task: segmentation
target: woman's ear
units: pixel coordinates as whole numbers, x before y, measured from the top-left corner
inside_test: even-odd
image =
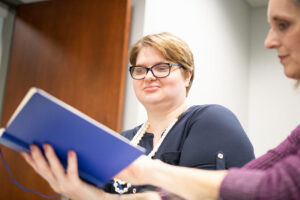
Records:
[[[185,87],[188,87],[190,84],[190,80],[192,76],[192,71],[188,70],[190,71],[187,71],[185,81]]]
[[[185,87],[188,87],[189,85],[189,81],[186,81],[185,83]]]

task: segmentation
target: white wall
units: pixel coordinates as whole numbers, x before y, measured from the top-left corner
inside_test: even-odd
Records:
[[[250,9],[246,1],[236,0],[154,0],[146,0],[143,35],[167,31],[179,36],[187,42],[193,51],[195,60],[195,79],[189,97],[189,101],[191,105],[198,104],[217,103],[226,106],[236,113],[245,128],[247,128],[248,80],[249,46],[249,29]],[[146,114],[144,109],[141,105],[134,101],[125,101],[125,113],[130,111],[130,117],[124,118],[123,129],[133,128],[133,126],[143,122],[146,118]],[[135,99],[133,92],[125,98]],[[131,89],[131,84],[127,86]],[[131,80],[126,83],[130,84]]]
[[[193,84],[189,98],[190,104],[218,103],[226,106],[236,113],[254,146],[256,156],[261,155],[271,148],[277,145],[299,124],[300,108],[300,89],[294,90],[293,85],[294,81],[287,79],[283,74],[283,69],[278,60],[275,50],[267,50],[264,46],[264,40],[269,27],[266,18],[266,7],[252,8],[243,0],[146,0],[146,3],[143,8],[145,12],[142,16],[144,22],[139,21],[139,36],[132,39],[132,44],[143,35],[165,31],[171,32],[183,38],[190,46],[194,54],[196,67],[195,80]],[[126,96],[132,100],[125,102],[125,109],[129,114],[124,120],[123,129],[129,129],[142,122],[147,118],[142,106],[137,102],[129,80],[127,87],[131,89],[131,93]]]
[[[270,51],[264,48],[264,40],[269,28],[266,18],[266,7],[254,9],[251,13],[251,42],[250,69],[249,78],[250,76],[249,89],[249,110],[248,133],[254,145],[256,154],[257,156],[262,154],[271,148],[279,144],[300,121],[300,90],[293,89],[293,85],[294,81],[287,79],[283,74],[283,68],[280,63],[275,50]]]
[[[132,80],[130,76],[128,69],[127,71],[126,81],[125,94],[125,98],[123,116],[123,120],[122,129],[125,130],[130,129],[136,126],[138,125],[136,124],[142,123],[145,119],[145,113],[139,112],[139,109],[142,107],[135,96],[134,91],[132,85]],[[133,45],[138,40],[143,37],[144,24],[145,4],[145,0],[132,0],[132,8],[131,25],[130,36],[129,47]]]

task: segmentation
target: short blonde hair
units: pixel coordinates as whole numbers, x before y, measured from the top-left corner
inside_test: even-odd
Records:
[[[129,60],[131,65],[136,65],[137,56],[143,47],[155,47],[164,57],[168,61],[182,65],[184,70],[184,76],[187,77],[191,72],[191,76],[189,84],[186,88],[187,96],[192,84],[194,77],[194,60],[193,55],[187,43],[180,38],[170,33],[166,32],[161,33],[155,34],[145,36],[141,39],[134,45],[131,48],[129,52]]]

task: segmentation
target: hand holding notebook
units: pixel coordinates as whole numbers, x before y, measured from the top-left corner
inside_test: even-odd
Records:
[[[59,160],[66,169],[67,163],[67,155],[69,150],[75,151],[78,158],[78,172],[80,177],[86,181],[95,185],[101,187],[114,176],[137,158],[144,153],[143,149],[137,146],[130,145],[130,141],[120,135],[102,124],[94,120],[67,104],[59,100],[42,90],[33,87],[27,94],[17,109],[8,123],[6,128],[0,130],[0,143],[16,151],[20,152],[24,151],[29,152],[29,146],[34,144],[41,148],[43,144],[50,144],[54,149]]]

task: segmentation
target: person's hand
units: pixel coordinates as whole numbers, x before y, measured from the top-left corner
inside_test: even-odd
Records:
[[[73,200],[90,199],[88,200],[98,199],[107,199],[104,197],[107,193],[96,187],[91,185],[84,182],[80,179],[78,174],[77,157],[75,151],[68,151],[68,166],[66,170],[64,168],[57,157],[53,149],[50,145],[45,144],[43,146],[45,153],[48,162],[47,162],[39,148],[35,145],[30,146],[31,151],[31,155],[23,151],[21,154],[30,166],[41,176],[46,180],[54,191]]]
[[[155,167],[159,165],[160,165],[161,161],[157,160],[154,160],[144,155],[142,155],[128,166],[127,168],[123,170],[114,177],[116,178],[128,182],[132,184],[137,185],[151,184],[151,178],[154,174],[151,172],[155,171]]]

